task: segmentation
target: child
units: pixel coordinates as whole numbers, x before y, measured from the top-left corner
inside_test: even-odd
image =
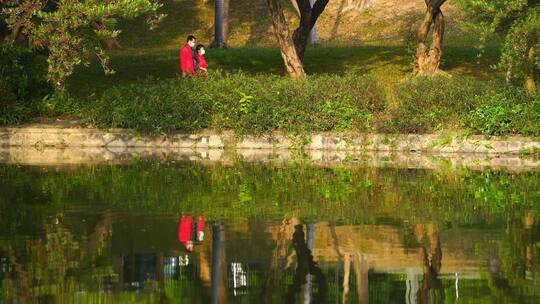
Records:
[[[207,64],[204,57],[205,53],[205,50],[204,45],[199,44],[196,48],[195,63],[196,61],[196,69],[201,70],[203,74],[207,72]]]

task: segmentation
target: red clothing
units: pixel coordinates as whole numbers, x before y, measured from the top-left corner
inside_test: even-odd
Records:
[[[196,56],[198,64],[197,63],[197,68],[202,68],[207,69],[207,64],[203,55],[199,54],[196,55]]]
[[[180,219],[178,226],[178,239],[187,249],[188,245],[189,240],[190,242],[192,230],[193,224],[193,220],[192,216],[181,216]]]
[[[205,227],[205,222],[203,218],[201,216],[197,222],[197,232],[204,231]]]
[[[180,68],[181,72],[186,73],[194,74],[195,72],[193,60],[193,52],[189,44],[186,44],[181,48],[180,53]]]

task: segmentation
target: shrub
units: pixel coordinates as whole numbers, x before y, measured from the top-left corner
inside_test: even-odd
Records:
[[[459,77],[449,78],[445,76],[429,77],[426,76],[407,79],[394,87],[394,94],[396,102],[389,111],[390,117],[388,123],[381,127],[383,131],[391,133],[428,133],[440,130],[444,128],[457,128],[462,115],[469,112],[474,106],[476,97],[486,90],[488,84],[469,78]]]
[[[87,118],[89,122],[101,127],[108,127],[129,128],[148,133],[164,133],[176,130],[193,131],[205,126],[208,122],[208,110],[209,106],[202,101],[194,101],[190,95],[193,90],[192,86],[172,81],[150,81],[146,83],[137,85],[121,86],[108,90],[98,99],[85,105],[82,111]]]
[[[31,118],[37,111],[37,104],[43,97],[52,92],[52,88],[45,78],[47,69],[45,59],[26,49],[22,48],[5,45],[0,45],[0,124],[4,125],[21,123]]]
[[[532,101],[522,89],[507,86],[492,95],[488,94],[479,97],[478,106],[470,112],[466,119],[466,127],[470,128],[473,132],[489,135],[520,134],[537,136],[539,133],[540,105],[540,101],[538,97]]]
[[[301,135],[310,132],[373,132],[396,133],[429,133],[449,129],[470,131],[472,133],[490,135],[519,134],[536,136],[540,135],[540,94],[532,98],[521,90],[504,83],[480,81],[469,77],[418,77],[406,79],[399,84],[383,86],[373,76],[352,74],[340,75],[315,75],[301,81],[273,75],[250,75],[239,73],[225,75],[215,71],[203,78],[171,79],[163,80],[149,79],[144,82],[128,85],[120,85],[107,90],[99,97],[92,96],[86,101],[74,100],[62,92],[57,92],[27,106],[16,102],[2,117],[12,122],[21,121],[33,115],[40,114],[49,116],[66,115],[76,115],[101,128],[129,128],[143,133],[158,134],[178,131],[193,132],[205,128],[221,130],[232,130],[240,135],[251,134],[257,135],[268,134],[277,130],[290,134]],[[17,91],[9,90],[10,98],[18,98]]]
[[[284,77],[264,75],[249,76],[241,73],[224,76],[218,73],[212,73],[204,78],[193,78],[158,81],[150,80],[143,84],[117,87],[106,91],[100,98],[87,104],[83,113],[91,123],[100,127],[113,127],[130,128],[149,133],[162,133],[177,130],[189,132],[208,127],[234,130],[239,134],[263,134],[279,130],[289,133],[299,133],[313,131],[357,131],[366,129],[369,117],[369,108],[373,111],[382,110],[384,103],[383,90],[369,77],[348,75],[344,77],[332,76],[321,76],[311,77],[304,81],[299,81]]]

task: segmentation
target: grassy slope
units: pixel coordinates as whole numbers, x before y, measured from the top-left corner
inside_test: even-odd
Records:
[[[308,49],[305,61],[307,72],[311,74],[322,73],[342,73],[348,70],[375,74],[384,82],[396,82],[411,72],[413,59],[406,42],[424,9],[423,0],[400,1],[394,0],[378,0],[372,7],[362,11],[345,11],[347,0],[333,0],[318,22],[319,36],[322,43],[321,47]],[[202,43],[208,43],[212,38],[213,3],[196,0],[165,0],[164,12],[169,15],[157,31],[147,30],[143,19],[122,23],[123,34],[120,39],[124,49],[112,52],[112,64],[118,73],[106,78],[97,64],[80,70],[70,79],[69,88],[75,95],[86,96],[116,84],[134,82],[148,77],[161,78],[171,78],[177,75],[178,49],[188,34],[194,33]],[[229,42],[233,49],[225,50],[210,50],[207,55],[210,68],[228,71],[241,70],[252,73],[282,73],[282,63],[278,51],[274,47],[274,41],[264,0],[231,0],[231,14]],[[493,74],[488,65],[495,63],[496,51],[490,50],[485,57],[477,61],[476,52],[472,47],[475,35],[461,25],[464,17],[452,6],[446,8],[448,24],[443,69],[452,73],[461,73],[484,76]],[[291,22],[295,22],[292,8],[288,7],[288,12]]]

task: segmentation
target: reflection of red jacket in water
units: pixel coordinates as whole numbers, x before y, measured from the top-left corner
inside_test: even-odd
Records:
[[[193,221],[193,216],[182,216],[179,218],[178,231],[178,239],[190,252],[193,248],[193,239],[197,239],[198,241],[202,241],[204,237],[204,233],[205,223],[203,216],[199,216],[197,222],[195,226],[195,234],[192,234],[194,228]]]
[[[192,216],[181,216],[180,219],[178,229],[178,240],[189,250],[190,250],[189,246],[189,242],[191,238],[192,226],[193,220]]]

